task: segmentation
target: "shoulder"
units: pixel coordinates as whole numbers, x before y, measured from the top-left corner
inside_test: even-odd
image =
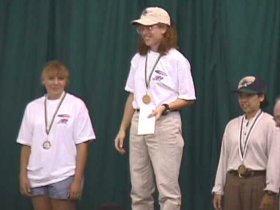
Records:
[[[262,118],[270,120],[273,120],[273,116],[270,114],[266,112],[262,112]]]
[[[178,50],[174,48],[171,48],[167,53],[167,55],[179,57],[177,58],[185,58],[185,56]]]
[[[83,106],[85,104],[83,100],[80,98],[70,93],[67,93],[66,96],[65,101],[66,99],[68,104],[69,103],[74,105],[78,105],[82,106],[81,105]]]
[[[172,50],[171,48],[165,56],[165,58],[172,62],[181,63],[187,64],[190,65],[189,61],[188,60],[181,52],[174,48],[172,48]]]
[[[144,56],[143,56],[138,53],[134,54],[131,60],[132,63],[137,62],[138,62],[139,59],[142,59],[146,57]]]
[[[166,55],[174,59],[181,60],[187,60],[187,58],[178,50],[174,48],[173,48],[171,49],[170,49]]]
[[[234,126],[239,125],[240,125],[243,115],[239,115],[241,116],[238,116],[232,119],[227,123],[226,128],[228,129]]]
[[[43,96],[38,98],[37,98],[33,100],[27,104],[26,109],[32,109],[42,105],[44,102],[45,96]]]
[[[131,64],[130,62],[132,68],[135,69],[138,67],[136,66],[143,65],[144,61],[145,63],[145,58],[146,56],[141,55],[138,53],[137,53],[132,57],[131,62]]]
[[[273,116],[270,114],[266,112],[262,112],[261,118],[261,122],[265,123],[263,124],[275,125],[275,123],[273,119]]]

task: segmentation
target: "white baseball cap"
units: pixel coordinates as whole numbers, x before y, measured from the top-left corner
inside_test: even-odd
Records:
[[[160,23],[162,23],[170,26],[171,24],[170,17],[167,11],[161,8],[157,7],[147,7],[142,13],[139,19],[134,20],[130,23],[135,24],[148,25],[152,25]]]

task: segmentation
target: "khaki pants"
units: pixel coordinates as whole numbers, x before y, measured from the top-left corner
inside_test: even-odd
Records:
[[[247,178],[241,178],[235,175],[227,173],[226,180],[225,190],[223,202],[223,210],[258,210],[260,206],[261,201],[264,194],[264,189],[266,185],[266,180],[265,175],[255,176]],[[278,209],[278,197],[275,200],[275,209]]]
[[[180,210],[181,202],[181,194],[178,179],[184,143],[181,131],[181,120],[179,112],[172,112],[156,121],[155,134],[149,135],[137,135],[139,113],[135,112],[132,120],[130,134],[130,169],[132,189],[131,191],[132,205],[132,210],[154,210],[154,200],[152,195],[155,189],[154,177],[159,194],[159,202],[162,210]]]

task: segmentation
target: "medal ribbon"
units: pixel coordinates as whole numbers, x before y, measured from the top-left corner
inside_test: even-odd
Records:
[[[244,116],[242,119],[240,133],[240,141],[239,146],[241,154],[242,159],[244,159],[245,154],[247,150],[248,142],[249,137],[252,130],[257,120],[260,116],[262,112],[261,110],[255,118],[254,121],[249,130],[248,135],[247,133],[244,145],[244,149],[243,150],[242,143],[242,138],[243,130],[243,126]]]
[[[49,126],[49,128],[47,124],[48,124],[47,115],[47,95],[45,98],[44,102],[44,106],[45,122],[45,131],[48,136],[49,134],[51,129],[56,115],[58,111],[61,106],[63,101],[64,101],[66,94],[66,92],[65,92],[58,105],[55,111],[55,112],[52,117],[51,122]]]
[[[151,79],[151,78],[156,66],[158,63],[161,57],[161,55],[159,55],[149,75],[148,81],[147,78],[147,68],[148,58],[148,54],[146,55],[145,64],[145,80],[146,88],[148,89]]]

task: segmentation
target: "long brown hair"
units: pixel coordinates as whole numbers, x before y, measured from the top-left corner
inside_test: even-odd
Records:
[[[158,51],[161,55],[165,55],[171,48],[178,48],[178,41],[177,32],[175,26],[172,24],[169,26],[165,24],[161,23],[158,24],[158,27],[166,27],[166,31],[164,35],[163,34],[163,39],[162,39],[158,49]],[[145,44],[144,40],[140,37],[139,41],[138,50],[139,54],[142,55],[146,55],[150,49],[150,47]]]

